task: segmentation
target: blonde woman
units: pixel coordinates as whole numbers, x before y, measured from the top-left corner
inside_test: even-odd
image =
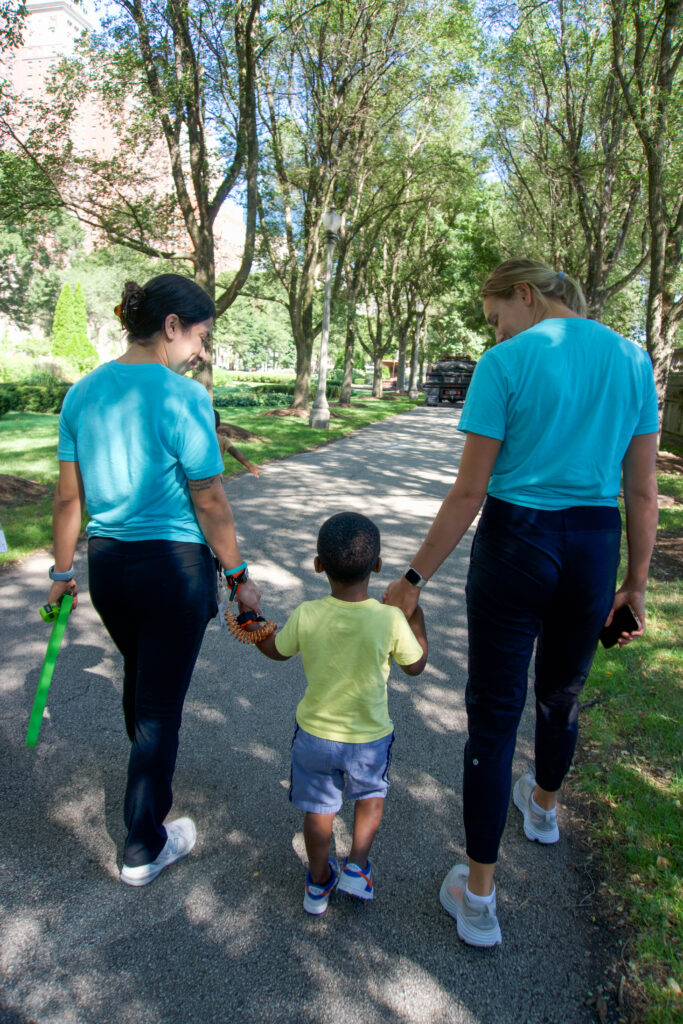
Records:
[[[578,697],[588,675],[600,633],[619,607],[630,605],[639,627],[620,632],[621,647],[645,632],[644,594],[657,521],[655,462],[658,433],[658,408],[650,359],[640,347],[586,316],[582,290],[564,273],[524,258],[501,263],[482,287],[483,309],[498,342],[478,362],[458,427],[467,435],[458,475],[405,576],[389,585],[384,599],[412,615],[421,590],[460,541],[484,503],[473,545],[466,588],[469,656],[466,696],[468,736],[464,757],[463,804],[468,864],[452,867],[441,888],[441,903],[456,918],[459,937],[474,946],[493,946],[502,941],[496,913],[494,872],[508,808],[516,733],[526,696],[528,670],[535,642],[536,737],[534,774],[523,775],[514,786],[513,799],[523,816],[526,837],[547,844],[559,841],[555,806],[559,788],[570,765],[577,740]],[[617,500],[623,470],[628,560],[621,587],[616,589],[621,523]]]

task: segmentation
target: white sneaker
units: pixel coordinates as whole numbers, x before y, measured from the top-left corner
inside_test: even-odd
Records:
[[[549,811],[537,810],[531,803],[532,795],[536,785],[535,777],[528,772],[516,782],[513,791],[513,800],[516,807],[522,812],[524,819],[524,831],[527,838],[531,841],[537,841],[543,844],[553,844],[559,842],[559,829],[558,829],[555,809]]]
[[[173,822],[166,826],[167,836],[166,842],[160,853],[155,860],[147,864],[133,867],[123,865],[120,875],[121,880],[128,885],[137,886],[142,886],[152,882],[164,868],[188,855],[191,851],[195,844],[197,835],[194,823],[190,818],[184,817]]]
[[[366,901],[372,900],[374,894],[371,862],[367,861],[366,869],[361,869],[358,864],[349,861],[346,857],[343,862],[340,879],[338,885],[338,891],[351,895]]]
[[[309,871],[306,878],[303,906],[307,913],[314,915],[321,915],[327,910],[330,896],[338,885],[340,870],[336,858],[330,857],[328,861],[331,873],[331,878],[325,885],[321,886],[314,885],[311,881]]]
[[[443,881],[440,892],[440,901],[445,910],[456,919],[458,936],[467,944],[481,948],[488,948],[502,943],[501,931],[497,920],[495,894],[489,903],[476,905],[470,902],[466,888],[469,875],[468,865],[458,864],[451,869]]]

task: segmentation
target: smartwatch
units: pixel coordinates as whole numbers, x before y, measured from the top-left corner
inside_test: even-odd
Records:
[[[420,588],[425,586],[427,582],[419,573],[418,571],[411,566],[404,574],[404,578],[412,585]]]
[[[54,565],[49,568],[49,577],[52,581],[61,582],[67,582],[72,580],[74,576],[73,566],[68,570],[64,572],[55,572]]]

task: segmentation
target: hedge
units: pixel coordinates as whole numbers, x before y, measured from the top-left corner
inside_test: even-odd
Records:
[[[270,384],[260,384],[254,387],[252,391],[261,395],[269,395],[276,392],[291,397],[294,393],[295,387],[294,383],[287,385]],[[341,388],[340,384],[328,381],[326,387],[326,395],[328,400],[336,400],[340,397]],[[311,397],[314,398],[317,392],[317,383],[314,379],[311,385]]]
[[[71,384],[56,382],[44,385],[35,385],[6,382],[0,384],[0,408],[5,412],[9,410],[37,412],[59,413],[65,396]],[[5,410],[4,406],[6,401],[10,403]]]
[[[255,390],[249,393],[238,393],[230,395],[220,396],[214,395],[213,403],[216,408],[235,407],[288,407],[291,403],[291,396],[283,393],[274,393],[258,394]]]

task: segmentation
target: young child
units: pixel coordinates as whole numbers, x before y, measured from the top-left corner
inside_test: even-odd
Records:
[[[320,529],[314,566],[317,573],[326,572],[332,593],[321,600],[302,602],[279,633],[257,644],[262,652],[274,660],[286,660],[301,651],[307,687],[296,713],[297,725],[292,745],[290,800],[305,813],[303,834],[310,866],[305,885],[304,909],[315,916],[324,913],[334,888],[367,901],[373,899],[373,880],[369,852],[380,823],[389,782],[388,775],[394,734],[387,703],[387,683],[392,657],[408,675],[420,675],[427,661],[427,642],[423,614],[419,607],[408,622],[400,610],[367,597],[370,574],[381,570],[379,531],[373,522],[359,513],[343,512],[327,520]],[[352,846],[341,867],[330,852],[334,816],[341,806],[345,786],[347,799],[355,801]]]
[[[221,422],[220,415],[214,408],[215,424],[220,451],[223,458],[228,454],[237,460],[257,478],[260,476],[260,469],[250,462],[237,448],[233,446],[229,438],[218,431]]]

